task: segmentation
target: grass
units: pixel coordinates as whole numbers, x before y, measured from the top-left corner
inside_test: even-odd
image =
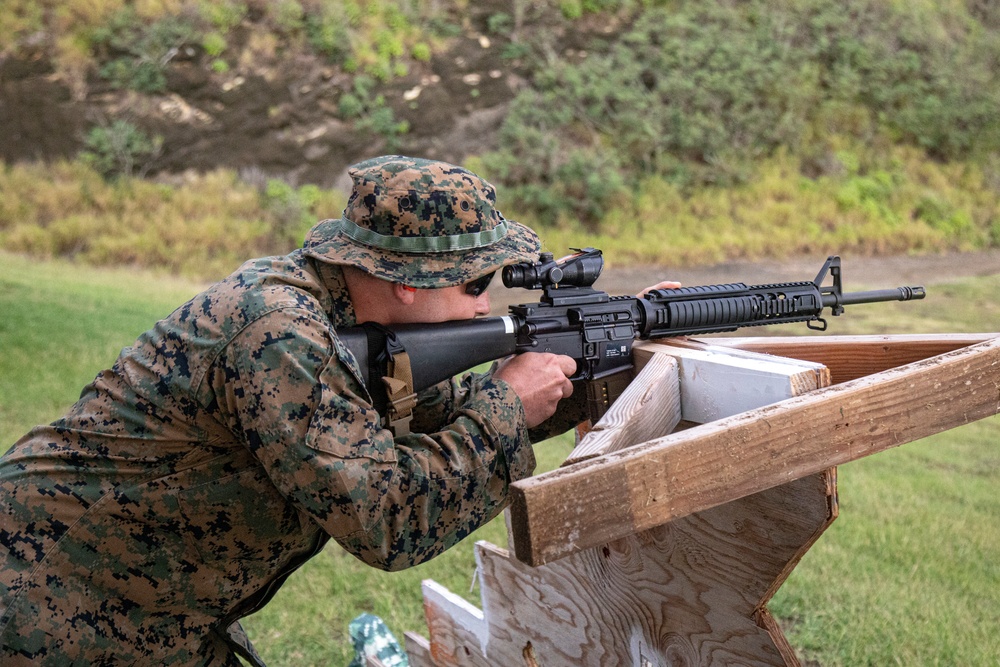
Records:
[[[199,283],[155,274],[124,269],[97,269],[62,261],[51,262],[0,252],[0,402],[0,449],[5,449],[34,425],[52,421],[77,399],[81,390],[100,370],[110,367],[122,347],[201,289]]]
[[[804,659],[818,665],[997,665],[1000,643],[995,627],[1000,605],[1000,452],[996,447],[1000,423],[995,417],[840,467],[841,517],[806,556],[770,606]],[[0,253],[0,448],[4,448],[35,424],[56,419],[98,371],[111,365],[119,350],[154,321],[200,290],[200,283],[147,272],[89,268],[61,260],[38,260]],[[249,634],[269,666],[343,665],[352,657],[346,624],[359,613],[372,612],[384,618],[400,640],[407,629],[425,634],[419,582],[431,578],[475,603],[473,545],[477,539],[505,545],[503,520],[496,520],[438,559],[404,572],[382,573],[360,563],[333,544],[293,575],[268,607],[244,622]],[[852,308],[836,322],[835,333],[892,332],[995,331],[1000,326],[999,275],[930,285],[927,301]],[[556,467],[572,447],[569,436],[539,445],[540,471]],[[782,333],[803,333],[802,326]]]
[[[1000,648],[996,625],[1000,603],[1000,530],[996,529],[1000,506],[996,491],[1000,482],[1000,454],[995,447],[1000,422],[992,418],[838,468],[840,516],[802,561],[771,605],[771,611],[788,626],[791,643],[808,659],[825,666],[890,665],[997,665]]]

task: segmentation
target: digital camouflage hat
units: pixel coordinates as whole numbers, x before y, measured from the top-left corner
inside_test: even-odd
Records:
[[[495,189],[491,184],[467,170],[444,162],[393,155],[370,159],[352,166],[348,171],[355,184],[341,218],[321,221],[310,230],[304,245],[305,254],[322,261],[354,266],[380,278],[419,288],[439,288],[462,284],[512,263],[536,260],[540,247],[539,239],[532,230],[514,221],[505,219],[495,207]]]

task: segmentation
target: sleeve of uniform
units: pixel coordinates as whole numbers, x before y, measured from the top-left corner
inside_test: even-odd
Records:
[[[528,440],[523,408],[512,389],[500,380],[486,380],[455,410],[449,423],[439,425],[435,432],[397,437],[381,428],[379,415],[369,403],[346,352],[324,322],[306,310],[284,309],[255,322],[230,344],[224,362],[234,387],[227,391],[248,444],[280,492],[359,559],[382,569],[400,569],[423,562],[449,548],[498,513],[506,503],[509,484],[531,474],[535,459]]]
[[[418,395],[418,404],[413,413],[412,430],[420,432],[451,420],[449,415],[466,400],[477,393],[484,383],[491,381],[493,368],[487,373],[470,373],[435,386]],[[573,381],[574,392],[571,396],[560,401],[554,415],[541,424],[528,430],[530,442],[537,443],[559,435],[572,429],[588,419],[586,387],[582,381]]]

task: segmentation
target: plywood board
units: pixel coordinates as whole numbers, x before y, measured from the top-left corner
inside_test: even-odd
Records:
[[[760,493],[729,506],[719,507],[535,568],[523,564],[505,550],[484,542],[477,544],[476,552],[483,611],[447,600],[436,590],[427,603],[432,652],[436,665],[529,665],[564,666],[589,665],[797,665],[793,654],[764,605],[802,555],[836,515],[836,498],[832,493],[831,471]]]

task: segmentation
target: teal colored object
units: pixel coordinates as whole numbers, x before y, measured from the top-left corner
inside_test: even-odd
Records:
[[[408,657],[382,619],[375,615],[366,613],[359,616],[350,622],[349,631],[355,651],[355,656],[348,667],[365,667],[368,657],[378,658],[385,667],[409,667]]]

